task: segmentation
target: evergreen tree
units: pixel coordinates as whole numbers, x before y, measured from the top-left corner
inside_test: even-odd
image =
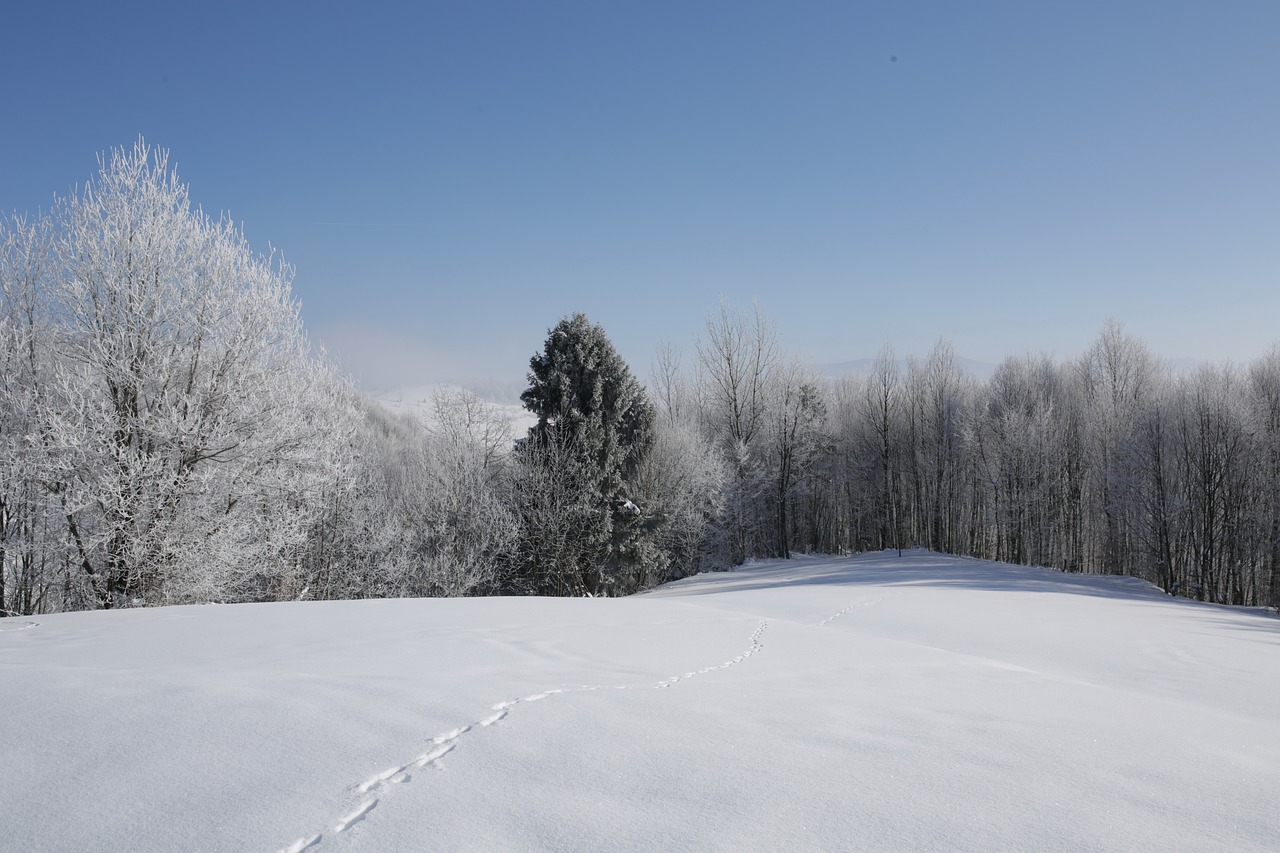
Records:
[[[526,514],[526,544],[546,540],[547,525],[561,526],[568,547],[555,549],[554,558],[534,546],[525,548],[526,575],[536,592],[605,593],[634,591],[660,554],[653,542],[657,520],[645,514],[631,488],[653,441],[654,411],[641,387],[600,326],[580,313],[562,319],[550,332],[542,350],[530,359],[529,387],[522,396],[523,405],[538,418],[521,447],[528,471],[522,505],[541,511]],[[561,519],[549,518],[538,495],[528,492],[553,483],[558,494],[567,487],[577,492],[574,511]]]

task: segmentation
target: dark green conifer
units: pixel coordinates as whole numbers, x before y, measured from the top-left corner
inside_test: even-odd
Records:
[[[555,578],[558,590],[593,593],[632,591],[645,561],[652,559],[657,550],[649,546],[654,524],[629,488],[653,442],[654,411],[641,386],[612,345],[603,328],[580,313],[563,318],[550,332],[542,350],[530,359],[529,387],[521,397],[526,408],[539,418],[522,445],[529,462],[556,460],[568,481],[559,485],[579,489],[571,548],[559,550],[557,567],[531,565],[534,578]],[[563,574],[570,575],[569,589],[564,589]]]

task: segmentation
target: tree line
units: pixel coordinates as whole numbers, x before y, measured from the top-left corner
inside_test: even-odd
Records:
[[[103,157],[97,177],[39,218],[12,217],[0,226],[0,605],[3,615],[153,604],[417,595],[617,595],[761,556],[917,547],[1080,572],[1125,573],[1148,579],[1174,594],[1237,604],[1280,605],[1280,351],[1241,368],[1226,365],[1176,373],[1113,322],[1078,360],[1008,357],[985,382],[964,373],[946,344],[901,364],[887,348],[868,371],[833,380],[786,356],[766,315],[720,304],[687,363],[670,347],[659,353],[647,388],[633,375],[600,326],[579,313],[561,319],[532,358],[523,403],[538,421],[518,442],[499,409],[458,388],[437,391],[429,422],[388,412],[355,390],[305,338],[286,263],[253,252],[238,229],[193,207],[166,156],[141,142]]]
[[[778,357],[774,334],[763,316],[741,316],[724,306],[709,322],[697,363],[687,378],[669,366],[658,369],[658,395],[671,411],[691,411],[730,467],[727,506],[735,560],[750,555],[788,556],[794,550],[843,553],[872,549],[913,547],[1076,572],[1124,574],[1144,578],[1173,594],[1221,603],[1280,606],[1280,349],[1244,367],[1222,364],[1177,371],[1111,320],[1081,357],[1060,363],[1045,355],[1010,356],[984,382],[964,372],[944,340],[926,357],[898,361],[887,347],[868,371],[828,382]]]

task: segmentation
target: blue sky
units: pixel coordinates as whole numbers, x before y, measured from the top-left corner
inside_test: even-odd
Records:
[[[644,376],[661,340],[686,350],[722,295],[742,306],[758,299],[790,352],[822,364],[872,356],[888,341],[901,353],[924,353],[943,335],[959,354],[985,362],[1029,350],[1076,356],[1113,315],[1161,355],[1248,361],[1280,338],[1280,4],[1273,0],[1210,2],[463,3],[37,4],[7,10],[0,40],[6,76],[0,151],[0,210],[35,211],[94,173],[97,153],[137,138],[168,148],[195,201],[211,212],[228,211],[260,251],[275,245],[298,270],[294,284],[310,334],[336,352],[368,390],[427,381],[522,381],[528,358],[562,314],[580,310],[603,324],[624,357]]]

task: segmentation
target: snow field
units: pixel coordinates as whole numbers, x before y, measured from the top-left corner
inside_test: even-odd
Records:
[[[29,628],[0,632],[0,721],[7,769],[0,777],[0,834],[13,849],[70,850],[582,850],[1270,850],[1280,836],[1275,790],[1280,789],[1280,621],[1265,613],[1174,600],[1133,579],[1077,576],[922,553],[764,562],[731,573],[699,576],[627,600],[479,599],[369,601],[189,607],[42,616]]]

